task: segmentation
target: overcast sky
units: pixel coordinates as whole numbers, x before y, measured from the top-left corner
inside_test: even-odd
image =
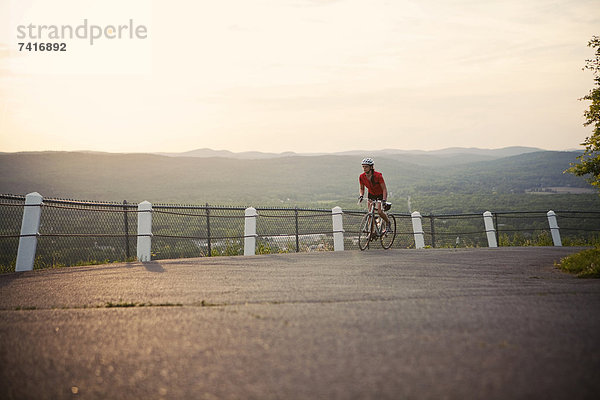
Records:
[[[391,148],[431,150],[454,146],[493,148],[509,146],[533,146],[548,149],[576,148],[592,130],[583,127],[583,113],[589,104],[578,100],[592,88],[593,76],[581,68],[594,51],[586,46],[592,35],[600,35],[600,0],[396,0],[260,0],[182,1],[0,0],[0,151],[67,150],[91,150],[117,152],[185,151],[205,147],[235,151],[304,152]],[[38,26],[81,26],[85,22],[102,28],[124,26],[121,38],[99,38],[90,45],[90,30],[86,38],[42,38],[43,42],[66,43],[66,52],[19,51],[19,42],[40,42],[35,35]],[[18,38],[18,26],[33,26],[34,37]],[[145,29],[145,37],[129,37],[129,26]]]

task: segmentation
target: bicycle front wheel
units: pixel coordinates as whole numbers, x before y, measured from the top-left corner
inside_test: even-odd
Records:
[[[390,222],[388,226],[386,227],[387,229],[386,233],[381,236],[381,244],[384,249],[388,249],[392,246],[396,236],[396,220],[394,216],[394,215],[389,214],[388,217]]]
[[[361,221],[358,239],[358,242],[360,250],[363,251],[368,248],[372,233],[373,229],[373,219],[371,214],[366,214]]]

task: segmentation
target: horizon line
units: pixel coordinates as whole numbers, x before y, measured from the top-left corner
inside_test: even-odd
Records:
[[[413,149],[388,148],[378,149],[359,149],[335,151],[311,152],[300,152],[289,150],[279,152],[273,151],[250,150],[238,151],[234,151],[226,149],[215,149],[207,147],[181,151],[117,151],[95,150],[84,149],[72,150],[58,150],[54,149],[36,150],[4,151],[0,151],[0,154],[41,153],[47,152],[83,153],[125,154],[148,154],[169,156],[174,155],[183,155],[202,151],[220,153],[230,153],[233,155],[241,155],[254,153],[268,155],[292,155],[307,156],[330,155],[344,155],[352,153],[364,153],[368,155],[370,153],[437,153],[452,150],[491,151],[498,151],[517,148],[526,149],[533,151],[583,151],[583,149],[577,148],[553,149],[546,149],[539,147],[514,145],[494,148],[453,146],[441,148],[433,150]]]

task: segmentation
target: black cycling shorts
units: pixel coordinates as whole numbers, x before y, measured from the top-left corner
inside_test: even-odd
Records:
[[[370,193],[368,193],[368,198],[369,200],[378,201],[376,200],[382,201],[383,199],[383,194],[379,195],[373,195]]]

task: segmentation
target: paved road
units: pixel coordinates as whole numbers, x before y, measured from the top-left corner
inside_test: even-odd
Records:
[[[404,250],[209,258],[121,264],[39,271],[0,276],[0,398],[73,399],[520,399],[596,399],[600,390],[600,280],[581,280],[555,270],[553,262],[578,249],[568,248],[502,248],[498,249]]]

